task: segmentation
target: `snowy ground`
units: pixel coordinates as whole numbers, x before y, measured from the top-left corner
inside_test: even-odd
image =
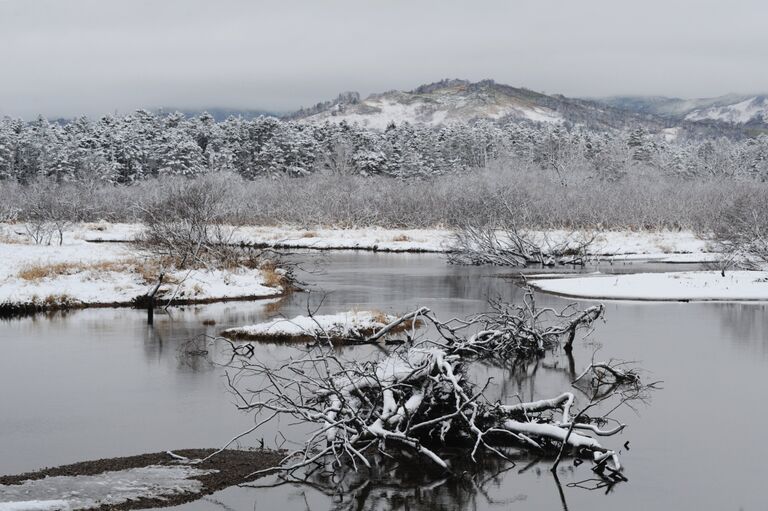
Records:
[[[451,249],[453,232],[445,229],[388,229],[375,227],[351,229],[315,228],[307,229],[289,226],[241,226],[234,229],[233,241],[276,247],[326,249],[352,249],[406,252],[445,252]],[[649,260],[669,262],[708,262],[718,258],[711,243],[697,237],[692,231],[607,231],[598,233],[589,249],[590,255],[617,260]],[[137,224],[86,223],[70,227],[65,234],[65,242],[88,241],[132,241],[141,231],[141,226]],[[557,245],[565,239],[579,240],[585,237],[591,237],[591,233],[570,233],[560,230],[533,232],[531,236],[541,244]],[[0,225],[0,241],[10,239],[25,240],[23,225]]]
[[[719,271],[702,271],[696,272],[644,273],[616,275],[593,275],[581,277],[571,277],[528,280],[531,285],[540,290],[572,297],[596,299],[670,301],[768,301],[768,271],[735,271],[727,272],[724,278]]]
[[[114,243],[90,243],[78,236],[78,231],[68,231],[63,245],[30,245],[24,236],[9,235],[7,230],[0,233],[0,304],[33,304],[50,307],[108,304],[129,304],[134,298],[145,295],[155,284],[148,281],[152,270],[150,261],[129,245]],[[244,297],[267,297],[282,294],[282,288],[266,286],[261,270],[240,269],[232,271],[212,270],[178,271],[169,273],[158,297],[200,301],[230,299]]]
[[[139,224],[110,224],[104,222],[72,225],[64,233],[64,245],[32,245],[22,224],[0,225],[0,304],[46,304],[50,305],[125,304],[146,293],[153,283],[142,269],[143,263],[132,244],[115,242],[131,242],[142,231]],[[376,228],[344,229],[245,226],[234,229],[233,242],[288,248],[351,249],[408,252],[414,251],[445,252],[451,249],[452,232],[444,229],[421,229],[417,230]],[[603,260],[625,261],[629,260],[677,263],[710,262],[719,258],[711,244],[688,231],[627,232],[598,232],[589,250],[593,257]],[[175,292],[175,298],[181,300],[211,301],[242,297],[266,297],[279,295],[283,289],[266,286],[261,271],[244,269],[233,272],[215,271],[175,272],[160,293],[166,299]],[[718,282],[705,281],[707,289],[693,293],[693,287],[681,287],[679,282],[671,284],[665,281],[665,287],[675,290],[659,294],[641,287],[633,292],[626,287],[606,289],[605,281],[595,289],[581,290],[582,278],[569,282],[547,282],[547,290],[579,296],[651,299],[719,299],[721,296],[705,296]],[[550,231],[530,233],[542,245],[558,245],[564,240],[580,240],[593,234]],[[52,265],[63,265],[54,271],[35,276],[33,270]],[[763,298],[761,285],[743,299]],[[738,293],[731,287],[719,294],[731,300]],[[91,243],[94,241],[110,241],[114,243]]]
[[[142,498],[161,498],[177,494],[201,492],[202,483],[194,478],[211,472],[187,466],[172,466],[158,465],[118,471],[110,471],[88,476],[59,476],[27,481],[18,485],[0,485],[0,511],[56,510],[61,511],[98,508],[104,506],[121,504],[127,501]]]
[[[244,339],[274,339],[283,341],[292,339],[301,340],[319,335],[334,338],[363,338],[382,328],[398,318],[378,312],[364,311],[350,311],[341,313],[328,315],[306,316],[297,316],[293,318],[278,318],[268,322],[252,325],[227,329],[221,334],[228,337]]]

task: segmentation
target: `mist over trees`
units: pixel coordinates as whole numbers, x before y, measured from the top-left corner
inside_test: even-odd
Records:
[[[59,183],[76,182],[130,184],[161,176],[193,176],[220,171],[233,172],[249,180],[264,177],[300,177],[318,173],[403,178],[426,178],[484,168],[493,163],[532,165],[553,173],[566,185],[571,173],[610,181],[648,172],[684,179],[700,177],[737,177],[764,181],[768,175],[768,136],[739,140],[725,138],[673,137],[650,133],[644,128],[613,130],[592,130],[580,126],[507,122],[478,121],[472,124],[449,124],[438,126],[392,124],[382,132],[344,123],[308,124],[262,116],[251,120],[233,117],[217,123],[210,113],[188,118],[181,114],[159,115],[142,110],[122,117],[106,116],[94,121],[84,117],[65,123],[53,123],[42,117],[28,123],[10,118],[0,119],[0,180],[29,184],[41,178]]]

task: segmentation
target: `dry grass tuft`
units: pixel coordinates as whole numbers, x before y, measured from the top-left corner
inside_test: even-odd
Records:
[[[28,237],[23,237],[16,235],[12,232],[9,232],[4,230],[0,230],[0,243],[7,244],[31,244],[31,243]]]
[[[422,326],[423,322],[420,320],[409,320],[402,323],[391,330],[391,333],[398,333],[410,330]],[[373,320],[381,324],[386,325],[398,318],[379,310],[372,310],[371,312]]]
[[[285,274],[280,271],[275,261],[268,260],[261,263],[259,267],[266,286],[276,288],[281,287],[287,290],[289,282]]]
[[[45,264],[30,264],[22,268],[16,275],[21,279],[34,282],[47,278],[52,278],[86,272],[127,272],[139,274],[147,284],[156,282],[159,276],[161,265],[156,262],[144,261],[136,259],[126,259],[118,261],[104,261],[91,263],[73,262],[68,262]],[[166,276],[166,283],[174,283],[172,279]]]
[[[262,269],[262,275],[264,279],[264,284],[268,287],[282,287],[285,280],[284,276],[279,273],[274,269]]]
[[[26,266],[19,271],[17,275],[21,279],[29,281],[38,281],[46,278],[64,275],[70,275],[85,270],[85,265],[78,263],[54,263],[45,265],[35,264],[31,264]]]
[[[389,323],[391,320],[390,316],[382,311],[378,310],[371,311],[372,315],[374,321],[385,325]]]

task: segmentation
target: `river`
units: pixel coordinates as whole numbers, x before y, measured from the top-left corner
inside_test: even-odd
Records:
[[[0,321],[0,472],[9,474],[79,461],[171,449],[218,446],[253,423],[250,416],[236,411],[220,365],[221,351],[198,357],[184,356],[185,343],[202,334],[214,335],[224,328],[257,322],[281,313],[286,316],[306,313],[307,305],[321,303],[320,314],[359,308],[401,313],[425,305],[441,317],[465,316],[485,309],[488,298],[519,299],[521,291],[509,277],[510,269],[449,266],[440,255],[339,252],[310,256],[301,277],[313,292],[294,294],[278,302],[235,302],[183,308],[157,315],[153,328],[146,325],[143,311],[124,309],[94,309]],[[763,303],[674,303],[606,302],[606,316],[586,341],[578,341],[574,353],[577,371],[585,367],[598,347],[599,358],[634,360],[647,379],[664,381],[648,403],[619,412],[628,427],[619,437],[605,439],[604,446],[620,448],[628,440],[630,449],[621,454],[629,482],[591,491],[576,484],[593,476],[587,464],[564,463],[558,472],[559,486],[549,471],[549,461],[524,460],[480,487],[448,481],[416,489],[398,477],[372,484],[357,502],[341,501],[306,486],[290,485],[267,489],[233,487],[179,509],[297,509],[361,508],[444,509],[537,509],[644,510],[649,509],[750,510],[765,509],[766,454],[765,425],[768,420],[768,314]],[[502,396],[519,395],[525,399],[549,398],[569,387],[562,356],[554,355],[538,370],[525,375],[502,375],[495,387]],[[279,360],[296,353],[296,346],[257,345],[257,358]],[[270,427],[240,445],[255,445],[262,437],[268,446],[279,444],[286,429]],[[636,264],[601,267],[603,271],[664,270],[665,266]],[[560,308],[573,301],[537,293],[538,304]],[[367,348],[344,348],[345,356],[366,357]]]

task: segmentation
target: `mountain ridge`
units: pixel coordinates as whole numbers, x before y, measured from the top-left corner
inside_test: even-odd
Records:
[[[660,116],[669,119],[694,122],[704,121],[708,122],[713,121],[733,125],[745,125],[768,124],[768,94],[742,94],[731,93],[710,98],[697,98],[689,99],[661,96],[613,96],[593,100],[600,103],[617,108]]]
[[[576,123],[606,127],[619,127],[629,124],[644,124],[656,129],[667,127],[667,122],[657,116],[620,109],[591,100],[566,97],[562,95],[549,95],[524,88],[501,84],[489,79],[474,82],[460,79],[445,79],[440,81],[421,85],[411,90],[393,90],[371,94],[364,98],[355,92],[343,92],[336,99],[319,103],[311,107],[299,110],[283,118],[303,122],[340,122],[344,121],[382,130],[391,123],[405,122],[430,125],[437,125],[449,122],[466,122],[482,119],[499,120],[503,119],[560,124],[565,123]]]

